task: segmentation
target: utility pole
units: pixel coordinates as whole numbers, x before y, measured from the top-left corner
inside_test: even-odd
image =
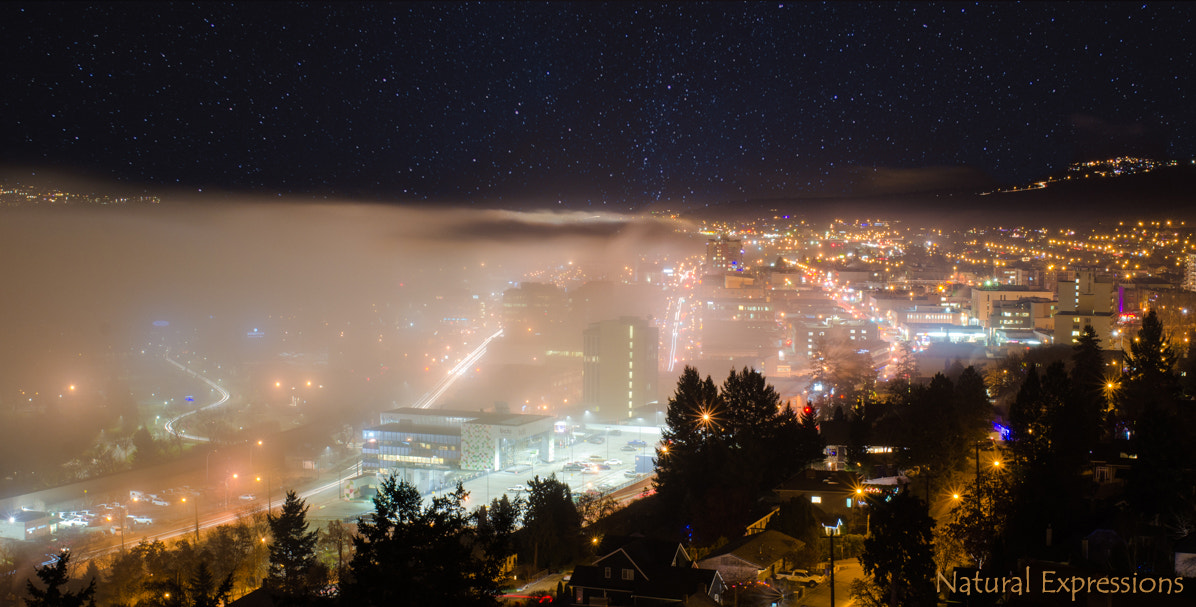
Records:
[[[834,527],[826,527],[830,543],[830,603],[831,607],[835,607],[835,579],[834,574],[835,570],[834,563],[835,554],[834,553],[834,538],[838,531],[838,526]]]

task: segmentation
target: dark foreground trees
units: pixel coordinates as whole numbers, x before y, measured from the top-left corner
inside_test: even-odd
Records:
[[[40,588],[31,581],[27,581],[27,590],[29,597],[25,599],[27,607],[80,607],[84,605],[94,606],[95,582],[93,578],[88,586],[79,592],[72,592],[63,588],[69,580],[68,573],[69,562],[71,556],[69,551],[64,551],[58,556],[53,564],[36,568],[36,575],[46,588]]]
[[[308,531],[306,515],[308,509],[303,500],[299,499],[294,491],[289,491],[278,515],[268,514],[267,519],[273,540],[269,547],[269,570],[264,584],[283,602],[290,604],[308,604],[320,596],[328,578],[327,571],[318,563],[315,550],[319,537],[318,531]]]
[[[418,490],[405,482],[399,482],[392,477],[383,482],[374,501],[376,512],[360,521],[359,536],[354,539],[356,551],[341,589],[344,604],[363,605],[437,605],[488,606],[497,604],[497,562],[487,556],[489,550],[463,506],[466,494],[460,486],[452,493],[434,499],[425,508]]]
[[[927,504],[907,491],[902,492],[872,504],[871,533],[864,541],[864,552],[859,558],[864,571],[891,601],[893,607],[933,606],[938,602],[934,585],[935,575],[932,542],[934,520],[929,516]]]
[[[537,571],[542,567],[557,567],[571,562],[581,554],[581,517],[574,503],[570,487],[553,476],[543,479],[536,477],[528,482],[529,494],[524,517],[524,527],[521,533],[530,549],[530,562]]]
[[[702,380],[695,368],[687,367],[679,378],[676,391],[669,400],[662,446],[657,454],[655,483],[665,510],[677,513],[678,520],[691,521],[689,536],[699,542],[712,542],[720,537],[739,535],[743,513],[750,511],[759,495],[821,456],[823,446],[811,419],[802,420],[791,407],[782,405],[776,392],[759,372],[752,370],[733,371],[719,390],[709,376]]]

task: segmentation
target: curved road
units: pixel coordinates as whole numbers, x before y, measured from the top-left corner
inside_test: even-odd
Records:
[[[166,422],[163,427],[169,433],[182,438],[200,442],[210,442],[210,438],[191,434],[174,428],[176,424],[184,418],[199,412],[217,407],[226,403],[230,398],[230,393],[214,381],[188,368],[170,357],[169,353],[164,356],[165,360],[189,375],[202,381],[218,392],[222,397],[215,402],[182,414]]]

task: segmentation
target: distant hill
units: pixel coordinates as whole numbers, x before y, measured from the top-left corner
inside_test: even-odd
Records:
[[[1177,219],[1196,223],[1196,166],[1189,162],[1137,174],[1054,182],[1045,188],[991,193],[958,189],[892,195],[782,198],[725,203],[691,210],[695,216],[717,218],[754,217],[782,213],[818,221],[836,218],[877,217],[939,225],[965,225],[974,220],[984,219],[986,223],[1008,221],[1012,224],[1077,227],[1090,225],[1109,218]]]

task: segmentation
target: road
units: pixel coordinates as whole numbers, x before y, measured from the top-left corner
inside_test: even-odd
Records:
[[[836,563],[837,567],[835,575],[835,598],[834,607],[850,607],[853,603],[849,596],[851,582],[856,579],[862,579],[864,575],[858,560],[853,558],[844,560]],[[831,607],[829,577],[828,580],[812,589],[808,589],[802,598],[788,597],[780,604],[784,607],[798,607],[802,606],[815,607]]]
[[[173,359],[166,353],[165,360],[185,373],[207,384],[221,396],[218,400],[210,404],[182,414],[168,421],[163,425],[166,431],[182,438],[199,442],[210,442],[210,438],[191,434],[175,427],[177,423],[184,418],[202,411],[218,407],[226,403],[230,398],[230,393],[217,383]]]
[[[503,330],[500,329],[488,337],[476,348],[459,362],[430,390],[411,406],[415,408],[429,408],[455,383],[457,379],[465,374],[471,366],[480,360],[486,353],[488,344],[503,334]]]

